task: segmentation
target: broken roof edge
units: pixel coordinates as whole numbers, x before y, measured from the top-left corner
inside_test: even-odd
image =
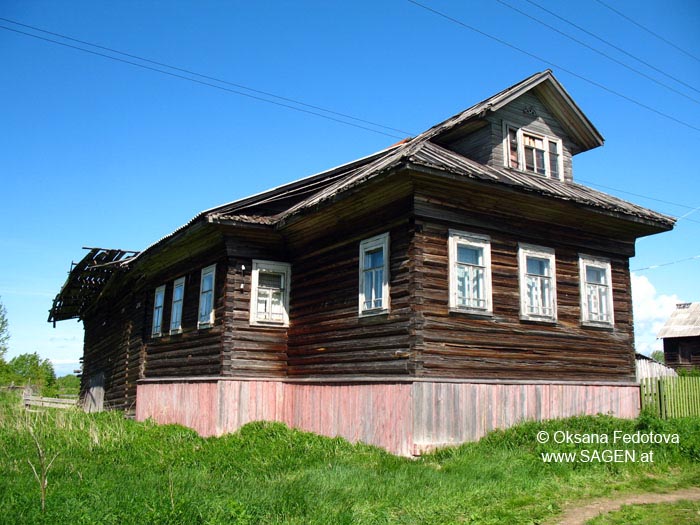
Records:
[[[59,292],[53,300],[47,321],[55,324],[56,322],[71,319],[82,319],[82,315],[90,305],[101,293],[116,272],[126,267],[124,263],[133,259],[139,252],[129,250],[87,247],[82,248],[90,251],[77,263],[73,263],[66,279]]]

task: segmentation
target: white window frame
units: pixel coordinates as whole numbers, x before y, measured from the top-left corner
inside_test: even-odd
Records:
[[[454,230],[449,230],[449,308],[454,311],[489,315],[493,313],[491,266],[490,236]],[[483,269],[484,273],[483,280],[483,306],[467,306],[459,304],[458,261],[458,246],[465,246],[482,250]]]
[[[371,238],[361,241],[359,248],[359,278],[358,311],[360,316],[367,316],[387,313],[390,308],[389,269],[389,261],[390,255],[389,248],[390,240],[389,233],[387,232]],[[380,307],[369,308],[365,308],[365,299],[364,288],[366,272],[364,267],[365,253],[379,248],[383,249],[382,295]]]
[[[170,327],[170,334],[177,334],[182,332],[182,319],[184,304],[185,282],[185,278],[184,276],[177,279],[173,282],[173,290],[171,304]],[[179,301],[176,298],[178,288],[182,289],[182,295]]]
[[[519,278],[520,296],[520,319],[525,320],[555,323],[557,318],[556,263],[555,250],[551,248],[528,244],[520,243],[518,253]],[[551,314],[543,313],[533,313],[529,312],[529,305],[527,263],[528,256],[549,261],[550,297],[551,305],[545,307],[551,309]]]
[[[579,254],[580,284],[581,306],[581,318],[582,324],[590,326],[609,327],[614,326],[614,311],[613,292],[611,263],[609,259],[583,254]],[[591,314],[588,296],[588,290],[589,286],[586,277],[586,267],[591,266],[604,270],[606,280],[607,294],[605,307],[609,313],[607,320],[595,319]]]
[[[216,295],[216,263],[201,270],[199,299],[198,312],[198,328],[211,328],[214,324],[215,301]],[[204,316],[202,310],[204,293],[209,293],[209,291],[204,292],[203,288],[205,277],[211,273],[212,277],[211,302],[207,321],[201,321]]]
[[[252,267],[251,285],[250,314],[250,325],[257,326],[289,326],[289,300],[291,277],[291,266],[289,263],[263,260],[252,260]],[[272,273],[282,275],[282,296],[283,320],[277,320],[260,318],[260,314],[257,309],[259,292],[259,277],[260,273]]]
[[[563,165],[563,144],[561,139],[533,131],[527,128],[519,127],[511,123],[503,121],[503,152],[504,166],[509,168],[516,169],[523,172],[557,180],[564,180]],[[525,159],[524,136],[526,134],[542,140],[545,148],[545,174],[543,175],[526,169]],[[510,149],[509,134],[510,130],[515,131],[517,137],[518,167],[511,166],[510,157]],[[553,177],[552,174],[549,150],[549,142],[553,142],[557,144],[557,177]]]
[[[166,285],[162,285],[157,287],[154,293],[154,301],[152,325],[152,331],[151,333],[152,337],[161,337],[163,334],[162,328],[163,329],[165,297],[165,291]],[[160,299],[160,307],[159,304],[159,297]]]

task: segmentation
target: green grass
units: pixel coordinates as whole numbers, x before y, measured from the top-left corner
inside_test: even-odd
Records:
[[[623,506],[620,510],[603,515],[587,522],[590,525],[672,525],[700,523],[700,502],[682,501],[672,504],[655,504]]]
[[[19,408],[19,402],[0,396],[0,523],[92,524],[239,523],[331,524],[382,523],[541,523],[558,514],[564,503],[586,498],[612,496],[633,491],[664,491],[700,484],[700,419],[661,421],[647,415],[634,422],[604,416],[576,418],[539,424],[531,423],[490,434],[479,442],[443,450],[414,460],[396,457],[376,448],[289,429],[278,423],[252,423],[234,434],[206,439],[185,428],[124,420],[119,413],[84,414],[76,410],[27,413]],[[540,430],[609,433],[615,430],[634,431],[678,432],[681,445],[652,445],[655,463],[543,463],[540,452],[580,450],[584,445],[537,444],[536,436]],[[39,485],[28,462],[38,465],[38,450],[31,429],[46,459],[58,454],[48,474],[46,508],[42,513]]]

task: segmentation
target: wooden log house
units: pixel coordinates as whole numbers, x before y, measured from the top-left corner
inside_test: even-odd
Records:
[[[676,370],[683,369],[689,370],[700,369],[700,303],[683,303],[677,304],[675,309],[658,334],[658,338],[663,339],[664,359],[665,364]]]
[[[407,456],[432,448],[476,439],[491,429],[507,427],[520,421],[601,413],[633,418],[638,412],[629,263],[637,238],[672,229],[673,219],[573,182],[573,156],[604,144],[600,134],[549,70],[532,76],[413,137],[367,157],[254,196],[202,212],[184,226],[139,253],[94,249],[75,267],[55,301],[48,320],[83,319],[85,330],[82,395],[97,391],[108,407],[135,411],[137,419],[188,425],[205,435],[220,435],[253,420],[276,420],[306,430],[374,444]]]

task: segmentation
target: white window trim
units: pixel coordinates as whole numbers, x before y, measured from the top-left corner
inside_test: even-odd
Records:
[[[389,247],[390,240],[389,233],[386,233],[361,241],[359,248],[359,282],[358,305],[358,312],[360,316],[367,316],[383,314],[387,313],[390,308],[389,271],[389,260],[390,256]],[[382,247],[384,256],[382,291],[382,307],[364,310],[365,295],[364,297],[364,253],[377,248]]]
[[[197,314],[198,318],[197,328],[211,328],[214,324],[215,301],[216,295],[216,263],[202,269],[201,273],[200,282],[199,301]],[[202,322],[201,319],[202,295],[203,289],[204,277],[211,273],[212,275],[212,296],[211,309],[209,313],[209,322]]]
[[[185,278],[184,276],[175,280],[173,284],[173,291],[171,303],[170,328],[170,334],[177,334],[182,332],[182,318],[184,311],[184,302],[185,282]],[[180,317],[179,322],[176,327],[173,324],[175,317],[174,317],[176,302],[176,291],[180,286],[182,289],[182,299],[180,302]]]
[[[489,315],[493,313],[492,290],[491,265],[490,237],[486,235],[475,234],[454,230],[449,230],[449,308],[454,311],[464,312]],[[459,245],[464,245],[481,249],[483,252],[483,264],[485,269],[484,276],[484,296],[485,304],[484,308],[460,306],[457,300],[458,290],[457,273],[456,269],[457,263],[457,250]]]
[[[162,285],[155,289],[154,296],[153,317],[152,322],[152,326],[151,337],[161,337],[163,334],[164,309],[165,303],[164,301],[165,297],[165,291],[166,285]],[[156,327],[156,315],[158,299],[159,294],[161,296],[160,317],[160,324]]]
[[[609,259],[583,254],[579,254],[580,287],[581,303],[581,321],[583,325],[602,327],[614,327],[614,309],[612,277],[611,263]],[[610,321],[591,320],[589,314],[586,274],[586,265],[604,268],[608,287],[607,306],[610,316]]]
[[[551,248],[528,244],[520,243],[518,251],[519,282],[520,294],[520,320],[547,322],[553,323],[557,321],[556,261],[555,250]],[[528,313],[527,274],[527,257],[529,256],[548,260],[550,265],[551,279],[551,287],[552,315],[538,315]]]
[[[504,166],[512,169],[516,169],[525,173],[552,178],[549,155],[549,141],[557,143],[558,153],[558,177],[554,180],[564,180],[563,161],[563,144],[561,139],[533,131],[527,128],[519,127],[507,121],[503,121],[503,154]],[[539,138],[543,140],[545,145],[545,160],[546,164],[545,175],[538,174],[525,169],[525,158],[523,133]],[[518,159],[519,168],[514,168],[510,166],[510,155],[509,130],[515,130],[517,137]]]
[[[250,314],[250,325],[255,326],[289,326],[289,299],[291,278],[291,265],[288,263],[263,260],[252,260],[252,267],[251,285]],[[269,272],[277,274],[282,274],[284,278],[282,304],[283,302],[283,321],[276,321],[272,320],[258,319],[257,305],[258,303],[258,290],[259,276],[260,272]]]

